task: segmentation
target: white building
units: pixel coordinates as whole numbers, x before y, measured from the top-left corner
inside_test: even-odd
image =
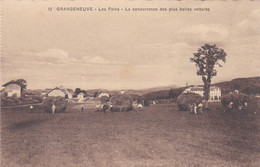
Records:
[[[4,84],[6,85],[2,85],[6,88],[4,88],[4,92],[6,93],[8,97],[14,96],[17,97],[21,97],[22,87],[22,86],[17,83],[13,82],[9,82],[9,83]]]
[[[210,91],[209,100],[213,101],[218,100],[222,99],[221,98],[221,90],[220,88],[216,86],[212,86],[211,88],[210,86]],[[190,87],[186,89],[185,89],[183,93],[187,93],[189,92],[198,94],[202,96],[203,98],[204,91],[202,86],[195,86],[191,87]]]
[[[80,92],[77,96],[78,99],[84,99],[85,94],[81,92],[81,94]]]

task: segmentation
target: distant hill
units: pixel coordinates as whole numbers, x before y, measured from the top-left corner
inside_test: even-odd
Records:
[[[156,100],[163,99],[167,99],[171,98],[169,96],[170,90],[172,88],[168,88],[170,89],[164,90],[152,92],[147,93],[143,95],[143,98],[147,100]],[[179,88],[174,88],[172,89],[173,93],[173,98],[175,98],[179,96],[187,87],[183,87]]]
[[[219,86],[223,95],[227,94],[232,91],[237,90],[240,92],[245,93],[251,95],[249,94],[259,95],[260,93],[260,77],[251,77],[249,78],[240,78],[234,79],[230,81],[221,82],[213,84],[211,85]],[[169,92],[170,88],[169,88],[166,90],[156,91],[143,94],[143,97],[148,100],[165,99],[169,99]],[[174,94],[174,98],[179,96],[187,87],[179,87],[181,88],[177,88],[173,89]]]
[[[175,85],[169,85],[167,86],[162,86],[150,88],[143,89],[137,90],[130,89],[126,90],[124,90],[125,93],[130,94],[135,94],[142,95],[153,92],[168,90],[169,91],[171,89],[175,89],[178,87]]]
[[[153,92],[165,90],[170,90],[171,88],[174,89],[178,87],[175,85],[170,85],[168,86],[164,86],[149,88],[141,89],[137,90],[131,89],[123,89],[124,93],[127,94],[131,94],[140,95],[138,96],[151,92]],[[98,92],[102,92],[112,94],[110,95],[116,94],[120,94],[121,90],[115,90],[99,89],[91,89],[86,91],[90,93]]]
[[[220,82],[212,85],[220,86],[219,87],[221,88],[222,94],[227,94],[232,91],[237,90],[244,93],[249,94],[260,94],[260,77],[251,77],[249,78],[237,78],[230,81],[222,82]]]
[[[256,77],[244,78],[237,78],[230,81],[221,82],[212,84],[212,85],[219,86],[223,95],[227,94],[232,91],[237,90],[243,93],[250,94],[259,95],[260,93],[260,76]],[[169,97],[169,93],[170,89],[174,89],[173,90],[174,97],[178,97],[182,92],[182,91],[186,89],[188,87],[179,87],[179,88],[175,85],[170,85],[168,86],[164,86],[151,88],[136,90],[131,89],[125,90],[124,89],[125,94],[131,95],[132,97],[137,98],[143,98],[149,100],[168,99]],[[117,90],[97,89],[86,90],[89,94],[93,94],[96,92],[101,92],[108,93],[111,95],[119,94],[121,90]],[[39,94],[44,91],[47,91],[45,90],[28,90],[30,89],[24,91],[29,94]]]

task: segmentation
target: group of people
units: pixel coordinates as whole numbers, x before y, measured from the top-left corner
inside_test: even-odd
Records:
[[[190,105],[190,109],[191,113],[197,114],[199,113],[203,113],[203,105],[204,104],[200,103],[198,105],[195,103],[194,103]],[[234,108],[234,102],[231,101],[227,106],[225,110],[224,109],[224,113],[227,112],[231,112]],[[238,108],[238,110],[242,110],[246,111],[248,108],[248,104],[249,103],[245,102],[244,103],[239,105]]]
[[[234,103],[231,101],[227,106],[225,110],[224,109],[224,113],[227,112],[231,112],[232,111],[234,107]],[[243,103],[245,104],[240,104],[238,107],[239,110],[243,110],[246,111],[248,107],[248,103],[246,102]]]
[[[203,112],[203,106],[202,102],[197,105],[196,103],[194,103],[192,104],[190,108],[191,109],[191,113],[197,114],[200,113],[202,114]]]

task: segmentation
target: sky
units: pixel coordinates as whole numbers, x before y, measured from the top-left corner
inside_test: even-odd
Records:
[[[127,0],[111,1],[95,1],[79,0],[71,1],[67,0],[59,1],[17,1],[11,0],[2,2],[1,75],[2,84],[14,79],[23,78],[27,81],[28,88],[33,89],[42,88],[51,88],[62,85],[69,88],[93,89],[97,88],[114,89],[138,89],[171,85],[183,86],[187,84],[202,84],[201,77],[196,75],[196,67],[189,60],[201,45],[206,43],[215,44],[227,53],[227,61],[222,68],[217,68],[218,74],[211,82],[225,81],[240,77],[247,77],[260,76],[259,60],[260,50],[260,1],[165,1],[134,1]],[[121,10],[125,8],[146,8],[150,7],[165,8],[209,8],[211,11],[197,12],[193,11],[161,12],[151,12],[147,11],[137,12]],[[70,11],[56,11],[57,7],[91,7],[98,10],[90,12]],[[98,11],[99,8],[107,8],[109,7],[120,8],[120,11]],[[48,11],[48,7],[52,7],[53,11]]]

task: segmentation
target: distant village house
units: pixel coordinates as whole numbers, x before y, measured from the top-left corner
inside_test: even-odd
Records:
[[[82,92],[77,95],[77,99],[84,99],[84,98],[86,95]]]
[[[26,86],[21,83],[17,81],[11,81],[1,86],[5,87],[4,88],[3,92],[6,93],[7,96],[10,97],[14,96],[17,97],[21,97],[22,95],[22,91],[24,88]]]

